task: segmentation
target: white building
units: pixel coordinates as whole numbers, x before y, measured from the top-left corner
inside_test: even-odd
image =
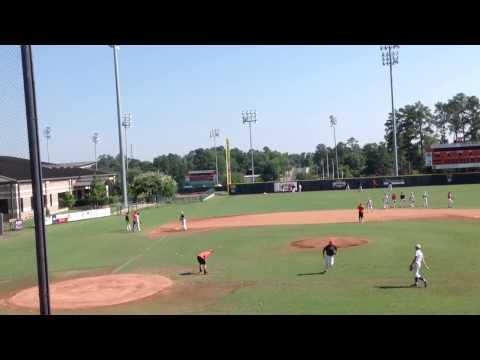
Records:
[[[92,181],[95,176],[101,181],[106,184],[107,196],[109,192],[109,187],[115,183],[115,175],[83,167],[70,166],[65,165],[42,163],[42,171],[44,202],[46,209],[53,213],[63,208],[63,197],[65,193],[70,192],[74,195],[76,199],[83,199],[88,194]],[[30,169],[30,160],[20,158],[4,156],[0,156],[0,213],[3,213],[5,218],[27,219],[33,217],[32,202],[33,198]]]

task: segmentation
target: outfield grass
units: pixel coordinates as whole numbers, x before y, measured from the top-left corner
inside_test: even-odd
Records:
[[[207,202],[182,206],[172,205],[142,211],[144,232],[137,234],[123,233],[123,218],[118,216],[47,227],[50,278],[56,280],[77,276],[82,269],[86,273],[108,273],[120,268],[122,272],[148,272],[166,275],[182,286],[187,285],[200,291],[186,292],[182,299],[159,297],[124,305],[74,313],[114,313],[137,314],[161,313],[238,314],[480,314],[480,284],[476,281],[480,272],[478,235],[479,221],[401,221],[380,223],[279,226],[220,230],[207,233],[189,233],[149,239],[145,232],[163,223],[176,220],[182,208],[190,218],[265,212],[352,208],[371,195],[378,208],[384,191],[376,189],[360,193],[356,190],[217,197]],[[36,283],[36,269],[33,230],[28,229],[8,234],[0,240],[0,296]],[[318,250],[291,251],[288,244],[303,237],[338,235],[366,237],[371,241],[367,245],[341,250],[332,273],[325,275],[314,274],[322,270],[322,259]],[[480,185],[403,188],[405,193],[415,190],[418,205],[424,190],[429,191],[431,207],[446,207],[446,195],[449,190],[454,192],[456,207],[479,208]],[[424,273],[430,281],[429,289],[395,288],[409,285],[413,280],[408,268],[417,242],[421,242],[431,271]],[[210,246],[217,250],[209,260],[210,276],[182,276],[183,272],[196,271],[195,254]],[[0,306],[0,313],[29,313],[29,311],[15,311]],[[223,291],[225,287],[236,291]]]

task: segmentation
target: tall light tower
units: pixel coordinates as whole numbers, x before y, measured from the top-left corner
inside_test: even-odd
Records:
[[[219,133],[219,129],[212,129],[210,132],[210,138],[213,138],[215,153],[215,157],[216,175],[216,185],[220,184],[219,183],[218,163],[217,150],[216,142],[216,138],[220,136]]]
[[[386,46],[381,46],[380,49],[382,53],[382,62],[383,66],[389,66],[390,74],[391,101],[393,122],[393,133],[394,147],[395,169],[395,175],[398,176],[399,174],[398,172],[397,137],[396,120],[394,106],[393,83],[392,66],[398,63],[398,57],[399,59],[398,51],[399,45],[388,45]]]
[[[133,118],[132,114],[130,113],[124,113],[122,117],[122,125],[124,129],[125,141],[125,147],[126,167],[126,172],[128,176],[128,150],[127,133],[127,129],[128,129],[132,126]]]
[[[115,76],[116,86],[117,114],[118,128],[119,144],[119,148],[122,167],[121,168],[122,183],[123,197],[123,207],[128,209],[127,182],[125,160],[122,143],[122,134],[121,127],[122,129],[121,118],[121,111],[120,92],[119,75],[118,66],[117,51],[119,50],[119,46],[115,45],[108,45],[113,49],[114,63]]]
[[[92,137],[92,141],[94,145],[94,149],[95,163],[95,169],[97,172],[98,168],[97,149],[97,145],[100,141],[100,137],[98,132],[95,132]]]
[[[340,178],[339,173],[338,153],[337,150],[336,136],[335,127],[337,123],[337,122],[336,118],[332,115],[330,115],[330,125],[333,129],[334,142],[335,146],[336,165],[337,175],[337,179],[339,179]]]
[[[49,144],[49,140],[51,139],[52,135],[51,136],[52,130],[50,126],[47,126],[44,130],[44,135],[46,139],[47,153],[47,158],[49,163],[50,161]]]
[[[254,157],[252,141],[252,132],[251,127],[252,123],[256,123],[256,110],[250,110],[248,111],[242,111],[242,116],[243,124],[244,124],[248,123],[250,132],[250,142],[251,154],[252,174],[252,183],[256,182],[255,181],[254,164]]]

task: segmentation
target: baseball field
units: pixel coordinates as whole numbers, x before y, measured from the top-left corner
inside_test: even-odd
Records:
[[[126,232],[123,215],[47,227],[50,287],[53,314],[480,314],[480,281],[480,184],[430,187],[394,188],[395,194],[416,192],[416,208],[383,209],[382,199],[385,189],[268,194],[229,196],[217,196],[205,202],[185,205],[167,205],[141,211],[142,232],[136,233]],[[33,228],[0,236],[0,314],[37,314],[36,267],[35,246]],[[430,270],[422,270],[429,283],[428,288],[412,288],[413,276],[408,267],[414,255],[417,242],[421,244]],[[331,238],[340,246],[333,270],[323,275],[322,248]],[[215,250],[208,260],[209,275],[199,275],[196,257],[199,252],[211,248]],[[358,225],[356,207],[361,201],[365,205],[369,196],[374,200],[374,212],[365,211],[365,222]],[[183,209],[188,220],[189,231],[181,232],[178,217]],[[447,191],[454,193],[454,209],[447,209]],[[429,192],[429,210],[422,207],[422,195],[425,190]]]

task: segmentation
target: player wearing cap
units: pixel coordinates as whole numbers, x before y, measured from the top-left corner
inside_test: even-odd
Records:
[[[410,271],[414,271],[415,275],[414,284],[411,286],[418,287],[418,281],[421,280],[424,284],[425,287],[427,287],[427,280],[423,277],[421,276],[420,271],[422,265],[423,263],[428,270],[429,270],[429,268],[426,263],[425,260],[422,250],[421,244],[417,244],[415,247],[416,250],[415,255],[409,267]]]
[[[205,251],[200,252],[197,256],[197,260],[199,264],[199,273],[201,273],[203,272],[205,276],[207,273],[207,266],[206,262],[207,258],[215,251],[212,249],[210,249]]]
[[[452,208],[453,206],[453,194],[452,192],[448,192],[448,208]]]
[[[324,247],[322,253],[324,257],[325,265],[325,269],[323,273],[325,273],[334,265],[334,261],[335,255],[336,255],[338,250],[333,241],[329,241],[328,245]]]

